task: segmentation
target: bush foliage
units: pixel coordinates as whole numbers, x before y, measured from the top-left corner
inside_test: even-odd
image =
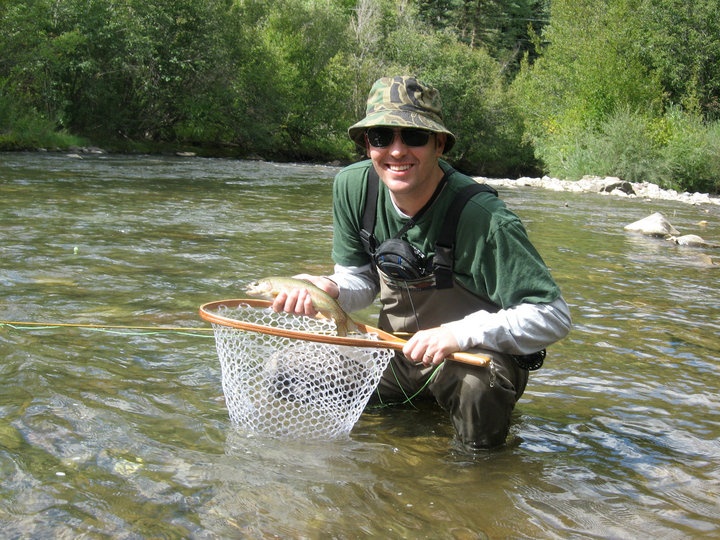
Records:
[[[520,74],[511,84],[525,121],[525,134],[548,173],[563,178],[576,179],[586,175],[613,175],[631,181],[649,181],[667,188],[711,192],[720,191],[720,169],[718,161],[718,87],[720,68],[712,51],[720,51],[720,20],[717,16],[718,1],[683,3],[672,0],[553,0],[550,24],[536,42],[542,52],[534,62],[524,61]],[[700,50],[697,28],[710,32]],[[662,24],[674,23],[670,33]],[[668,51],[674,51],[672,61]]]
[[[494,176],[545,173],[569,179],[589,174],[618,176],[635,181],[647,180],[678,189],[713,191],[720,189],[719,137],[720,35],[717,0],[684,3],[673,0],[477,0],[278,0],[270,3],[262,0],[23,0],[0,2],[0,149],[65,146],[86,141],[116,149],[194,146],[199,152],[236,156],[258,155],[270,159],[348,161],[359,157],[346,134],[347,127],[363,116],[367,93],[374,79],[385,75],[414,74],[441,89],[448,126],[459,138],[448,158],[466,172]]]

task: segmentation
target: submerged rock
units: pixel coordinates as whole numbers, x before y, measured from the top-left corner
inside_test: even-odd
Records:
[[[700,262],[707,266],[716,267],[714,266],[720,267],[720,259],[711,256],[703,253],[700,254]]]
[[[706,242],[703,238],[697,235],[691,234],[679,236],[669,236],[667,239],[670,241],[682,246],[697,247],[708,247],[715,248],[719,246]]]

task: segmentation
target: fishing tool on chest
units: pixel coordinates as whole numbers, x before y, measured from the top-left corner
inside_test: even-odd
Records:
[[[477,193],[484,192],[497,196],[497,191],[485,184],[472,184],[464,187],[457,193],[448,210],[445,221],[435,246],[434,257],[428,258],[414,246],[402,239],[403,235],[418,222],[425,212],[428,211],[447,183],[447,179],[453,171],[446,172],[429,201],[391,238],[379,244],[374,234],[380,180],[376,170],[371,166],[368,173],[367,195],[362,217],[360,236],[364,249],[372,258],[379,270],[392,278],[403,281],[419,280],[431,276],[434,280],[434,286],[439,289],[453,288],[453,274],[455,235],[461,212],[466,203]]]
[[[211,324],[214,332],[216,348],[221,366],[223,391],[232,423],[251,432],[281,438],[336,438],[348,435],[361,414],[395,351],[402,349],[406,341],[371,326],[355,323],[357,332],[340,337],[333,319],[308,317],[272,311],[272,301],[253,299],[234,299],[205,303],[200,308],[200,316]],[[486,365],[490,360],[482,355],[455,353],[448,359],[479,365]]]

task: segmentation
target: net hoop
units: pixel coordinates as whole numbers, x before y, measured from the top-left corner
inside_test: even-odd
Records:
[[[354,321],[361,333],[376,335],[376,340],[365,339],[348,336],[341,336],[306,332],[263,325],[226,317],[216,312],[221,307],[234,308],[244,305],[257,308],[269,308],[273,303],[269,301],[258,299],[230,299],[205,303],[199,307],[200,317],[211,323],[247,331],[256,332],[294,339],[322,343],[342,345],[352,347],[363,347],[391,349],[399,352],[407,341],[375,327]],[[492,358],[483,354],[458,352],[448,355],[447,359],[478,366],[486,366],[491,362]]]
[[[203,319],[209,322],[243,330],[257,332],[300,340],[351,346],[401,349],[405,341],[374,327],[355,322],[361,333],[375,334],[380,338],[376,341],[348,336],[340,336],[325,334],[318,334],[258,324],[226,317],[216,312],[220,307],[235,308],[242,305],[258,308],[267,308],[273,305],[271,301],[256,299],[233,299],[205,303],[200,308],[200,314]]]

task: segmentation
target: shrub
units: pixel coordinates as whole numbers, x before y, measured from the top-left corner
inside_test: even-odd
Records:
[[[561,178],[578,179],[585,175],[606,176],[615,176],[631,182],[652,182],[664,188],[685,191],[716,192],[720,191],[720,121],[710,124],[704,123],[698,114],[672,107],[664,116],[659,117],[634,111],[625,107],[617,110],[595,128],[589,125],[573,130],[550,129],[548,135],[536,143],[536,153],[542,160],[550,174]]]
[[[33,150],[41,147],[48,148],[62,148],[85,144],[81,138],[70,135],[66,132],[56,130],[55,123],[45,118],[36,111],[24,105],[4,92],[2,85],[0,85],[0,134],[0,151],[25,150]]]
[[[720,192],[720,122],[705,123],[699,115],[682,111],[678,108],[672,108],[666,116],[669,134],[667,142],[662,149],[662,159],[666,167],[668,176],[667,182],[682,190],[704,192]]]

